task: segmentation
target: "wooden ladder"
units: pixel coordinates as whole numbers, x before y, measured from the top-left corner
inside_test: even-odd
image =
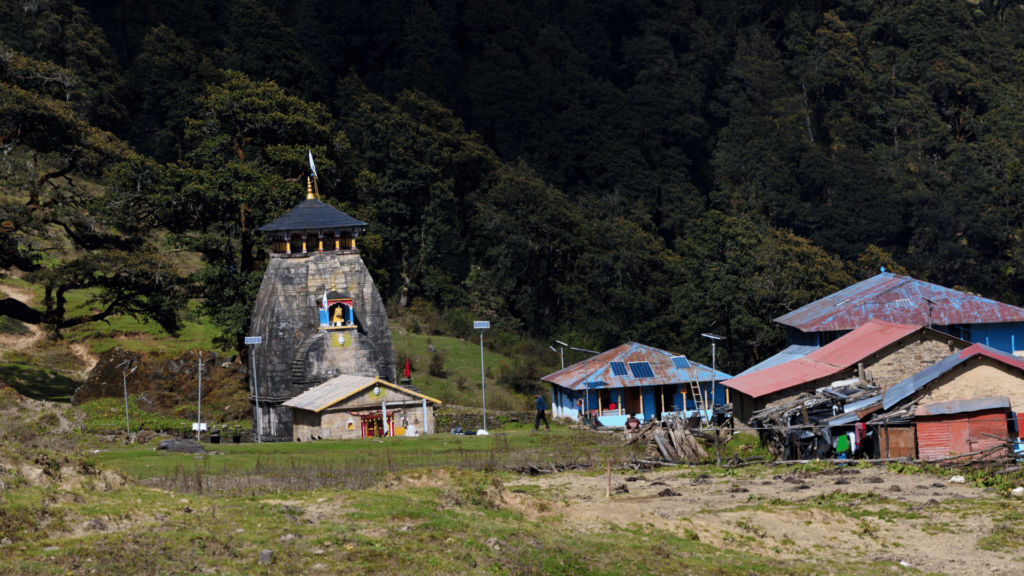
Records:
[[[694,401],[702,426],[706,425],[710,427],[710,422],[706,415],[706,403],[700,389],[699,382],[691,381],[689,383],[691,394],[693,395]]]

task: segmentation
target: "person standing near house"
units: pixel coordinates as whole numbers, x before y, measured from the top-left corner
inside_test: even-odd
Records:
[[[535,394],[536,403],[536,407],[535,430],[539,430],[539,424],[543,419],[546,429],[551,429],[546,418],[546,404],[544,398],[539,394]]]

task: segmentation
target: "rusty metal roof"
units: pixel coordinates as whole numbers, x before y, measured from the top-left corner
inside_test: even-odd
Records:
[[[939,377],[967,361],[978,356],[986,357],[1008,366],[1024,370],[1024,359],[979,343],[971,346],[949,356],[900,382],[886,391],[883,396],[883,408],[887,410],[904,400]]]
[[[961,413],[997,409],[1010,409],[1010,402],[1008,398],[1003,396],[989,397],[943,402],[938,402],[920,405],[915,409],[915,416],[931,416],[957,414]]]
[[[929,325],[929,304],[924,298],[930,299],[934,304],[931,313],[931,324],[940,325],[998,323],[1024,321],[1024,309],[904,276],[887,273],[882,273],[775,319],[778,323],[806,332],[834,331],[854,329],[873,319],[918,326]]]
[[[362,391],[374,386],[388,387],[409,395],[424,399],[440,405],[440,401],[375,377],[343,375],[331,379],[283,403],[284,406],[316,412],[319,412]]]
[[[801,358],[734,378],[725,383],[726,386],[755,398],[811,382],[847,370],[871,355],[913,334],[926,331],[946,340],[955,339],[945,334],[925,327],[894,324],[889,322],[871,320],[862,326]]]
[[[629,387],[677,384],[689,382],[712,382],[712,369],[690,360],[690,368],[676,368],[672,358],[680,355],[634,342],[629,342],[590,358],[586,363],[582,361],[543,377],[543,381],[574,390],[584,389],[589,381],[592,388],[622,388]],[[611,366],[613,362],[633,363],[638,362],[649,362],[654,377],[634,378],[631,370],[621,376],[615,375]],[[720,381],[730,379],[730,375],[716,370],[714,379]]]

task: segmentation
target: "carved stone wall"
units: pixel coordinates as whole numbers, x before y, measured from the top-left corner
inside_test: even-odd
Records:
[[[390,382],[396,382],[394,350],[385,308],[369,272],[357,252],[333,253],[326,252],[284,257],[277,255],[271,258],[258,295],[250,330],[251,336],[261,336],[264,342],[256,347],[256,373],[260,410],[257,418],[255,394],[251,398],[254,422],[257,421],[263,441],[289,441],[293,438],[291,409],[280,406],[283,402],[333,377],[343,374],[380,377]],[[353,299],[354,320],[357,328],[349,330],[327,330],[320,328],[317,305],[325,291],[331,291],[332,279],[337,290],[347,290]],[[254,390],[250,374],[250,392]]]

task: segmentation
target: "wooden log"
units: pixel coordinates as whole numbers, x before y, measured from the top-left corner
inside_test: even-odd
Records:
[[[661,430],[656,429],[653,435],[658,448],[664,458],[670,461],[679,461],[679,456],[674,451],[669,443],[667,443]]]

